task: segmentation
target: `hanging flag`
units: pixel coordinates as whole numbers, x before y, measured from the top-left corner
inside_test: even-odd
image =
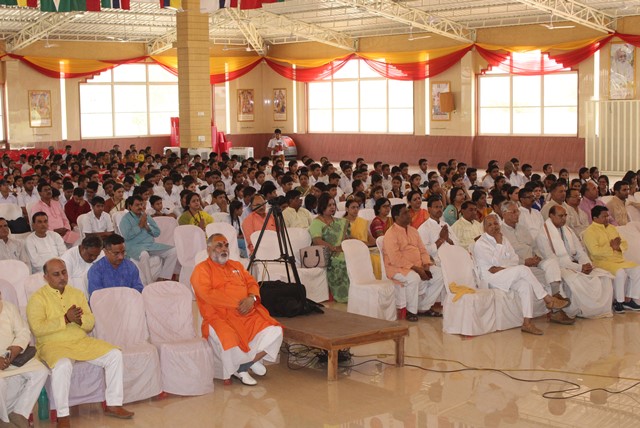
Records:
[[[82,11],[100,11],[100,0],[40,0],[40,9],[45,12],[59,12]]]
[[[231,0],[200,0],[200,13],[212,13],[218,10],[223,8],[227,8],[231,7]]]
[[[177,10],[181,10],[182,8],[182,4],[181,0],[160,0],[160,7],[163,8],[168,8]]]
[[[237,8],[239,6],[240,10],[254,9],[261,8],[264,3],[273,3],[277,0],[231,0],[231,7]]]
[[[104,8],[130,10],[130,0],[101,0],[101,7]]]
[[[0,0],[0,5],[13,6],[26,7],[37,8],[37,0]]]

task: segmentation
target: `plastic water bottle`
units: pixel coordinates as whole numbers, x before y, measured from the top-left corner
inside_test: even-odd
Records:
[[[38,416],[40,420],[47,420],[49,417],[49,402],[45,387],[43,388],[38,399]]]

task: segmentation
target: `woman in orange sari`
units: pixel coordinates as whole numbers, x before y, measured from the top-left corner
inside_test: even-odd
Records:
[[[411,226],[417,229],[423,223],[429,218],[429,214],[427,210],[421,207],[422,201],[422,192],[417,190],[413,190],[407,195],[407,199],[409,207],[409,212],[411,216]]]
[[[482,190],[475,190],[472,194],[472,201],[476,203],[477,207],[478,215],[478,221],[482,222],[486,216],[492,213],[492,209],[487,203],[487,194]]]

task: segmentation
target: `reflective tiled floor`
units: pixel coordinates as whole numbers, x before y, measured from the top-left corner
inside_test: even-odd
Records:
[[[247,387],[237,383],[226,387],[216,380],[214,393],[198,397],[173,397],[127,405],[137,414],[132,421],[122,421],[103,417],[99,405],[80,406],[71,420],[74,427],[341,427],[356,428],[435,427],[486,427],[503,426],[526,427],[640,427],[640,385],[620,395],[597,391],[566,400],[544,399],[543,394],[572,387],[560,381],[526,382],[513,380],[497,372],[473,370],[448,373],[442,371],[476,367],[508,370],[511,375],[529,380],[551,378],[566,380],[580,384],[580,389],[572,393],[598,388],[620,390],[640,381],[640,314],[627,313],[606,319],[580,320],[573,326],[550,325],[543,318],[535,321],[546,333],[540,337],[523,334],[517,329],[471,338],[442,334],[442,319],[422,319],[417,323],[411,323],[410,335],[405,346],[406,362],[428,370],[410,367],[398,368],[392,366],[393,341],[351,349],[355,356],[351,368],[343,365],[338,382],[327,382],[325,366],[292,369],[288,367],[286,355],[282,355],[280,363],[268,367],[269,371],[256,387]],[[36,421],[36,427],[51,427],[48,421]]]

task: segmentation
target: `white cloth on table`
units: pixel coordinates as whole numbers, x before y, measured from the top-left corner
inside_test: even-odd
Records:
[[[548,260],[556,260],[561,268],[561,275],[563,282],[568,286],[562,291],[566,296],[571,298],[571,305],[564,310],[570,316],[578,315],[587,318],[591,318],[611,315],[611,304],[613,288],[611,282],[613,276],[603,269],[593,269],[589,275],[582,273],[582,265],[586,264],[591,262],[576,234],[568,227],[557,228],[549,218],[544,224],[542,229],[536,238],[536,243],[543,259]]]
[[[504,291],[514,290],[518,296],[521,303],[524,318],[534,318],[534,302],[543,298],[550,293],[536,278],[528,267],[519,264],[518,256],[508,240],[504,239],[502,245],[485,232],[476,242],[473,249],[473,254],[481,279],[487,282],[490,287],[500,289]],[[492,266],[505,268],[495,273],[488,272]]]
[[[215,359],[214,362],[214,368],[215,378],[225,379],[229,379],[231,375],[237,371],[240,365],[252,361],[258,353],[264,351],[266,354],[263,360],[269,362],[276,362],[283,339],[283,331],[281,326],[270,326],[257,333],[249,343],[250,352],[243,352],[240,348],[236,346],[225,351],[214,329],[210,325],[208,340],[214,350]]]
[[[123,372],[124,368],[122,352],[117,349],[113,349],[100,357],[86,362],[104,368],[106,385],[105,397],[107,406],[121,406],[123,403]],[[57,413],[58,417],[64,417],[69,415],[69,394],[72,372],[75,361],[67,358],[61,358],[57,362],[51,372],[51,386],[55,401],[57,405]]]

